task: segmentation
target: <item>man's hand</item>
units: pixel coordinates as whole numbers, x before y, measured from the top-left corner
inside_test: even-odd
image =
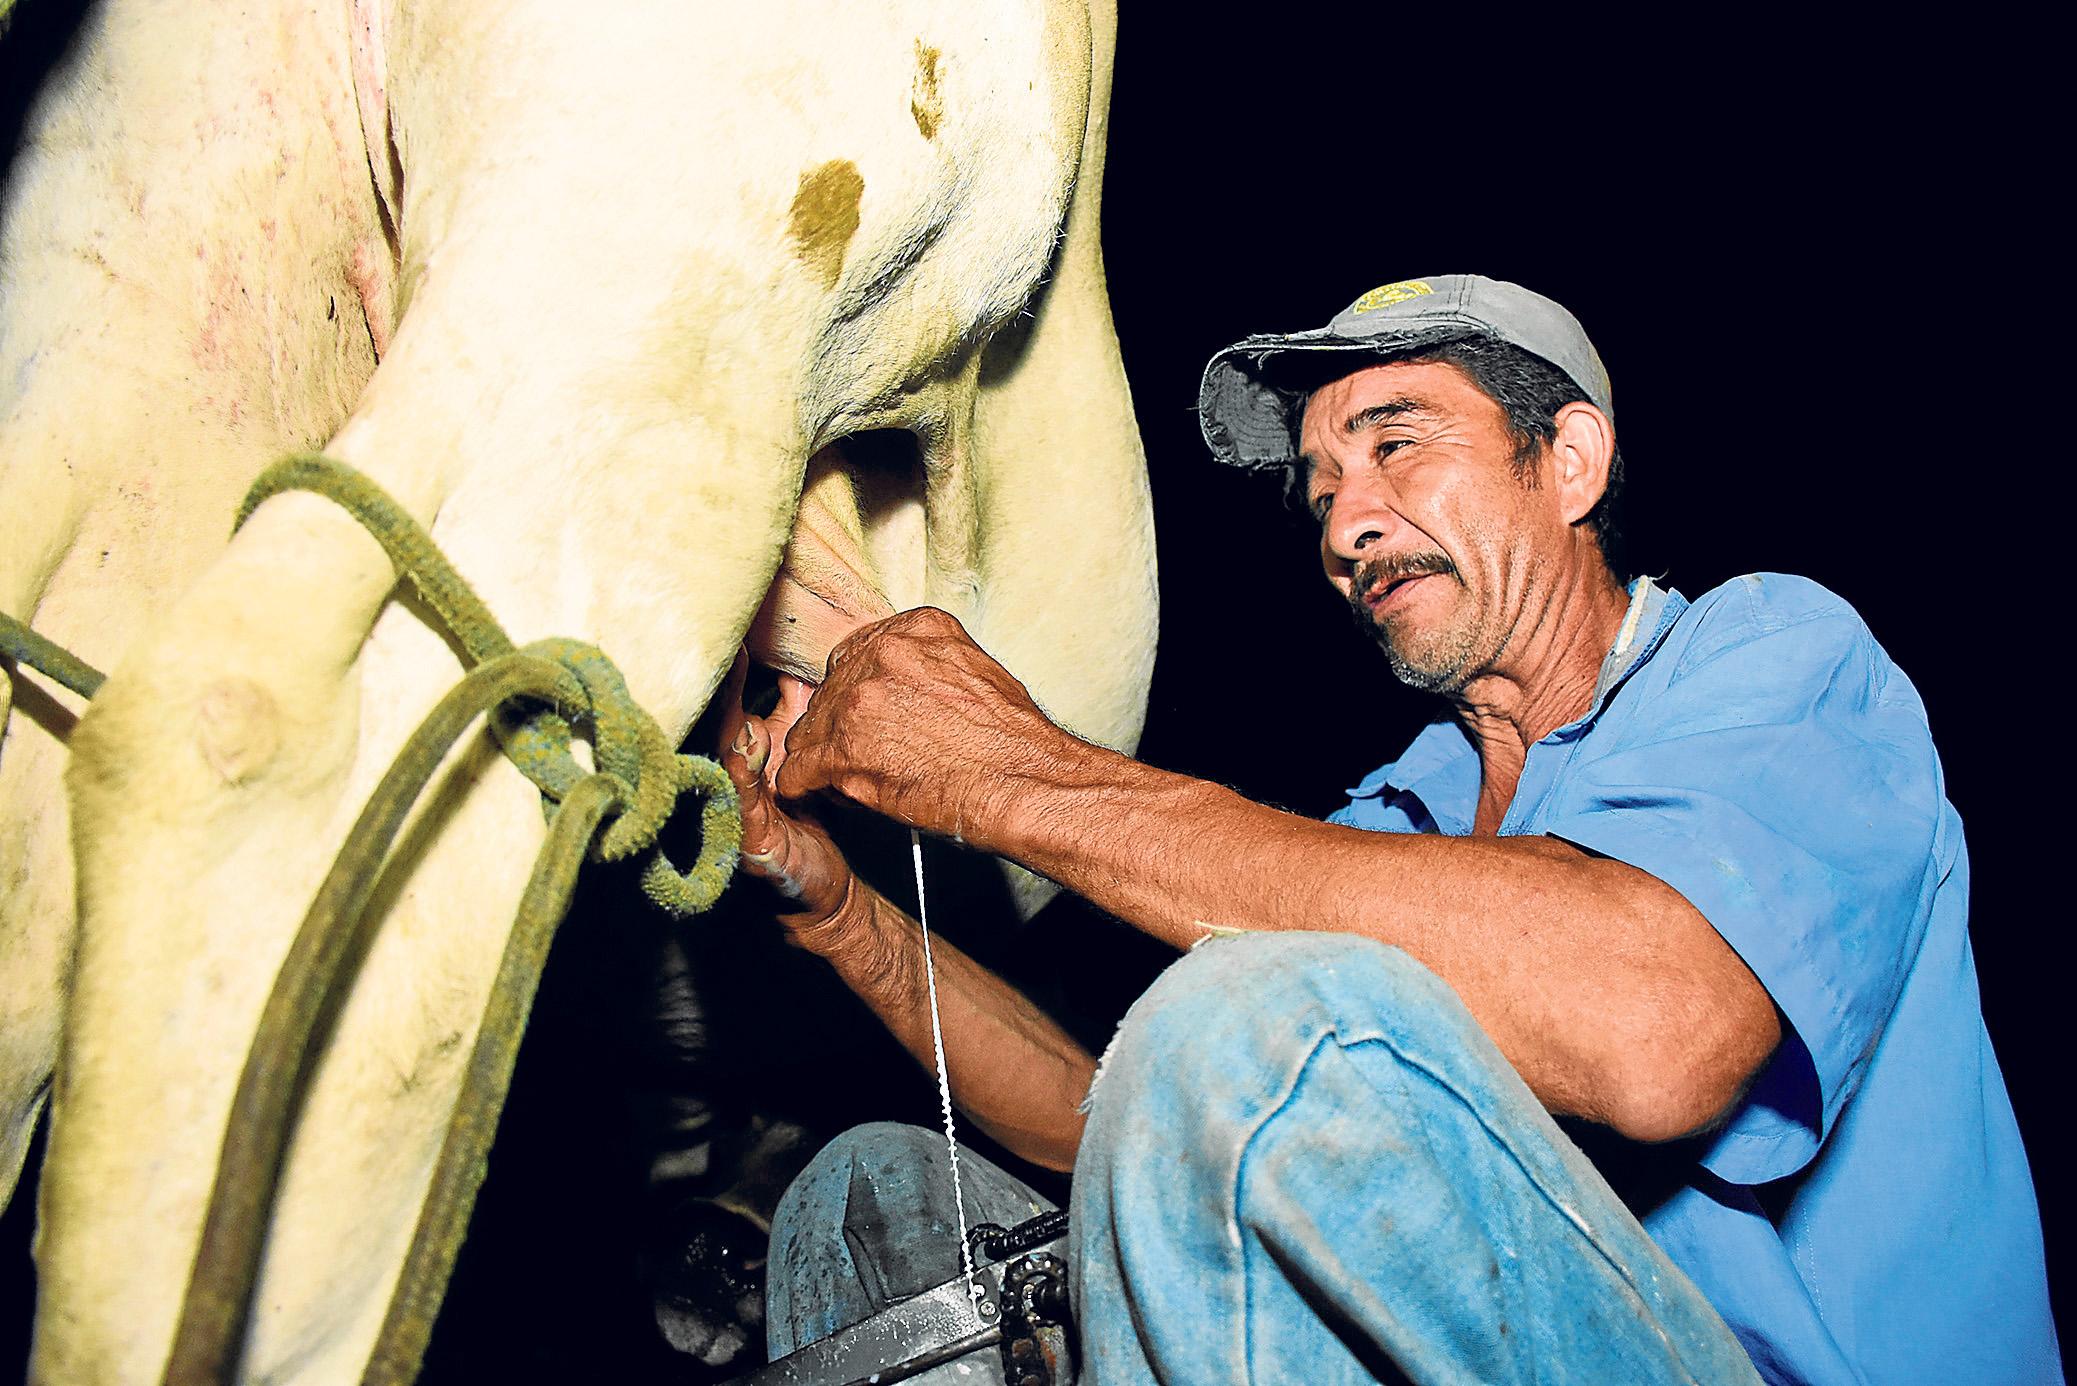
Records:
[[[810,819],[782,811],[774,797],[774,779],[795,776],[805,745],[828,765],[838,763],[829,738],[813,731],[814,708],[842,707],[837,723],[863,722],[858,744],[872,748],[874,765],[901,764],[903,756],[953,756],[935,743],[889,736],[888,721],[898,725],[912,704],[869,678],[855,648],[830,660],[854,691],[846,693],[835,678],[810,700],[807,686],[782,674],[780,707],[767,720],[748,716],[741,709],[742,659],[723,689],[722,761],[742,798],[744,865],[801,904],[801,912],[780,919],[796,942],[822,956],[927,1072],[934,1063],[935,1044],[919,926],[855,877],[826,833]],[[1094,1059],[1022,995],[940,938],[935,947],[945,1058],[955,1102],[990,1135],[1025,1158],[1062,1172],[1072,1167],[1084,1120],[1076,1107],[1094,1075]],[[1060,738],[1008,674],[974,647],[951,618],[933,610],[893,618],[875,629],[917,624],[938,634],[936,643],[952,649],[962,688],[977,676],[1015,692],[1004,718],[1029,720]],[[909,658],[931,639],[911,636],[896,648],[897,668],[924,669],[906,692],[926,692],[945,666]],[[882,782],[879,770],[846,770],[846,778],[862,786]],[[826,784],[810,775],[802,779],[808,790]],[[936,700],[926,699],[934,717],[944,720]]]
[[[768,718],[750,717],[741,706],[748,659],[740,653],[722,692],[721,762],[739,793],[743,823],[742,863],[750,873],[769,882],[799,908],[779,918],[794,942],[826,958],[867,944],[875,922],[865,899],[870,890],[859,882],[829,835],[812,819],[780,810],[771,784],[785,758],[786,735],[808,703],[810,691],[802,682],[781,674],[779,705]]]
[[[904,823],[988,849],[1000,844],[1018,802],[1020,787],[1051,778],[1089,748],[1048,720],[1019,682],[974,643],[955,618],[934,608],[918,608],[880,621],[849,636],[829,655],[829,677],[787,737],[787,757],[775,780],[779,793],[790,800],[826,788]]]

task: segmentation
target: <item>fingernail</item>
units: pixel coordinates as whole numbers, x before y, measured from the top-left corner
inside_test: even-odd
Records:
[[[746,724],[739,729],[732,741],[730,747],[731,752],[739,756],[747,757],[752,745],[752,741],[749,728]]]

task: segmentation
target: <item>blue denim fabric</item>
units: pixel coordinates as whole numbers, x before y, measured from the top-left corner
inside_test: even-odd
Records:
[[[1172,966],[1125,1019],[1097,1083],[1074,1178],[1072,1263],[1085,1383],[1193,1386],[1425,1382],[1751,1383],[1758,1379],[1730,1331],[1557,1128],[1443,982],[1397,950],[1343,934],[1280,934],[1219,939]],[[821,1155],[783,1200],[775,1223],[768,1303],[774,1354],[870,1313],[888,1293],[866,1285],[897,1252],[863,1248],[858,1230],[869,1223],[936,1248],[908,1293],[956,1275],[956,1240],[945,1216],[860,1217],[859,1206],[950,1201],[941,1142],[932,1132],[864,1127]],[[970,1206],[987,1199],[990,1219],[1006,1223],[1044,1205],[999,1170],[962,1158]]]
[[[1756,1374],[1728,1328],[1568,1141],[1444,983],[1400,951],[1349,935],[1298,933],[1219,939],[1201,946],[1166,972],[1127,1017],[1097,1082],[1072,1194],[1077,1314],[1094,1383],[1351,1383],[1405,1379],[1439,1383],[1756,1382]]]
[[[775,1212],[767,1277],[767,1347],[773,1359],[865,1318],[888,1305],[954,1279],[960,1275],[959,1238],[948,1157],[942,1133],[893,1123],[877,1123],[852,1129],[827,1146],[793,1182]],[[968,1222],[1013,1226],[1055,1206],[997,1167],[962,1147],[959,1168]],[[921,1386],[1000,1386],[1002,1377],[992,1348],[909,1379]]]

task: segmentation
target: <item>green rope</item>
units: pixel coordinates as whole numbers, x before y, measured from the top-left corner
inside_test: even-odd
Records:
[[[271,989],[233,1101],[217,1172],[165,1380],[197,1386],[231,1379],[243,1339],[267,1227],[292,1127],[318,1047],[311,1042],[331,1011],[336,983],[359,935],[359,920],[380,878],[379,864],[448,749],[486,709],[516,695],[550,697],[572,693],[568,671],[535,655],[510,655],[477,667],[444,697],[412,736],[365,806],[313,901]]]
[[[320,454],[298,454],[283,459],[263,471],[247,493],[232,528],[235,534],[262,502],[289,491],[307,491],[329,499],[352,515],[379,543],[400,574],[408,578],[425,602],[439,615],[476,663],[510,652],[514,646],[482,601],[447,561],[424,529],[380,487],[358,471]]]
[[[634,702],[615,664],[594,646],[571,640],[550,639],[529,647],[566,666],[584,690],[582,698],[551,707],[500,708],[491,723],[505,753],[551,802],[560,801],[586,773],[570,754],[571,728],[563,710],[584,710],[592,723],[598,767],[622,782],[629,791],[594,853],[597,859],[616,862],[650,849],[641,877],[643,892],[673,916],[685,917],[710,907],[735,871],[741,832],[733,785],[709,757],[675,755],[655,722]],[[468,583],[452,568],[425,530],[370,479],[344,464],[318,454],[304,454],[278,461],[258,477],[239,512],[240,526],[263,500],[293,489],[313,492],[335,502],[361,523],[477,663],[513,651],[512,642]],[[681,794],[696,789],[704,796],[700,858],[682,873],[653,844]]]
[[[399,1279],[363,1378],[367,1386],[401,1386],[416,1377],[480,1187],[520,1045],[520,1039],[557,926],[566,911],[579,866],[590,839],[617,799],[610,780],[601,774],[581,781],[564,801],[530,879],[501,961],[456,1107]]]
[[[478,597],[448,564],[421,527],[367,478],[321,455],[289,458],[264,472],[240,512],[240,523],[268,496],[299,488],[331,498],[361,521],[478,663],[417,728],[363,809],[304,919],[274,984],[240,1079],[165,1380],[195,1386],[232,1376],[246,1335],[268,1220],[322,1030],[340,1005],[344,967],[363,937],[365,911],[396,833],[445,755],[479,715],[488,715],[508,754],[544,794],[550,826],[507,943],[407,1257],[367,1370],[368,1382],[406,1382],[415,1376],[470,1215],[546,952],[568,905],[583,855],[616,861],[649,851],[641,879],[646,895],[677,916],[708,908],[733,874],[742,835],[734,787],[712,759],[674,754],[657,724],[634,703],[613,663],[593,646],[556,638],[516,650]],[[701,853],[691,870],[679,873],[654,842],[679,797],[690,789],[703,794]],[[586,774],[570,754],[570,715],[591,723],[596,772]]]
[[[91,698],[106,678],[103,674],[62,647],[41,636],[5,613],[0,613],[0,657],[36,670],[83,697]]]

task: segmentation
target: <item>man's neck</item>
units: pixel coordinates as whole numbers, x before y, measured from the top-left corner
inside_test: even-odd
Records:
[[[1624,622],[1630,597],[1596,553],[1590,561],[1579,564],[1567,580],[1553,585],[1542,609],[1523,611],[1516,622],[1518,639],[1511,641],[1501,664],[1467,684],[1451,700],[1481,759],[1481,788],[1473,833],[1496,834],[1519,781],[1530,746],[1590,710],[1601,666]]]

